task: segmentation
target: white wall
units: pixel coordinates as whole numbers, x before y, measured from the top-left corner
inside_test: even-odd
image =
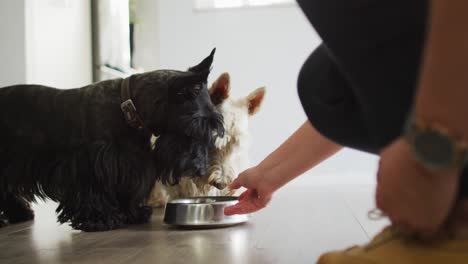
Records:
[[[139,68],[142,68],[147,71],[158,69],[160,64],[159,57],[160,43],[159,39],[160,35],[159,30],[159,17],[158,13],[159,7],[159,1],[151,0],[138,0],[136,3],[136,11],[137,15],[136,24],[134,32],[135,43],[134,61],[134,65]]]
[[[245,95],[259,86],[267,85],[267,97],[262,109],[251,121],[251,130],[253,139],[251,151],[252,164],[259,162],[289,136],[306,118],[298,99],[296,85],[298,73],[304,61],[315,47],[321,41],[296,5],[279,7],[244,9],[235,9],[215,11],[197,12],[192,10],[192,1],[160,0],[159,10],[160,52],[159,56],[161,68],[185,69],[205,57],[213,47],[218,47],[213,70],[211,77],[211,81],[222,72],[227,71],[231,73],[233,96]],[[355,183],[359,184],[374,183],[374,176],[376,165],[376,157],[347,149],[314,169],[295,183],[301,184],[318,183]]]
[[[6,86],[19,83],[24,83],[26,80],[26,64],[25,43],[25,10],[23,1],[15,0],[0,0],[0,61],[0,87]]]
[[[29,83],[49,85],[60,88],[72,88],[90,84],[92,81],[92,60],[91,21],[90,0],[26,0],[27,72],[27,82]]]
[[[0,87],[9,85],[29,83],[49,85],[61,88],[70,88],[92,83],[92,69],[90,0],[0,0],[0,32],[1,36],[0,47],[0,57],[2,61],[0,65]]]

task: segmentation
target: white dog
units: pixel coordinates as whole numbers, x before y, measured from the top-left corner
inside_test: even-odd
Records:
[[[164,185],[160,182],[156,183],[147,204],[155,207],[164,206],[166,202],[172,199],[183,197],[208,196],[216,196],[233,195],[234,192],[227,187],[235,178],[241,172],[249,166],[248,154],[249,144],[249,136],[248,129],[249,117],[258,112],[265,94],[265,87],[258,88],[247,96],[237,99],[232,99],[229,97],[230,87],[230,77],[228,73],[223,73],[213,84],[209,90],[211,99],[223,116],[224,118],[225,133],[223,138],[218,138],[215,143],[216,149],[210,155],[211,163],[208,176],[194,178],[189,176],[183,177],[177,185]]]

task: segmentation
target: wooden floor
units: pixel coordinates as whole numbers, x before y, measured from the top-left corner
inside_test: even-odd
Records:
[[[36,221],[9,226],[0,229],[0,263],[68,263],[159,263],[202,263],[206,264],[251,263],[314,263],[319,255],[326,251],[347,247],[353,244],[366,242],[386,224],[388,220],[374,221],[367,219],[367,211],[373,208],[373,192],[371,186],[350,186],[299,187],[289,186],[277,193],[269,207],[253,215],[251,221],[244,225],[218,229],[196,230],[181,230],[168,227],[162,223],[162,210],[156,210],[151,223],[139,226],[133,226],[120,230],[97,233],[88,233],[72,230],[68,225],[57,225],[54,210],[56,205],[50,202],[35,205]]]

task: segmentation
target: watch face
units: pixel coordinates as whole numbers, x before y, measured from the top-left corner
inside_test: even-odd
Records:
[[[436,168],[442,168],[450,166],[454,158],[454,146],[451,140],[447,137],[435,131],[426,131],[417,135],[414,140],[414,146],[417,158],[424,164],[431,167]]]

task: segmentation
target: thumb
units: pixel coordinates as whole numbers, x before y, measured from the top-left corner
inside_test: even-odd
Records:
[[[233,190],[238,189],[244,185],[241,183],[241,179],[240,178],[236,178],[228,187]]]

